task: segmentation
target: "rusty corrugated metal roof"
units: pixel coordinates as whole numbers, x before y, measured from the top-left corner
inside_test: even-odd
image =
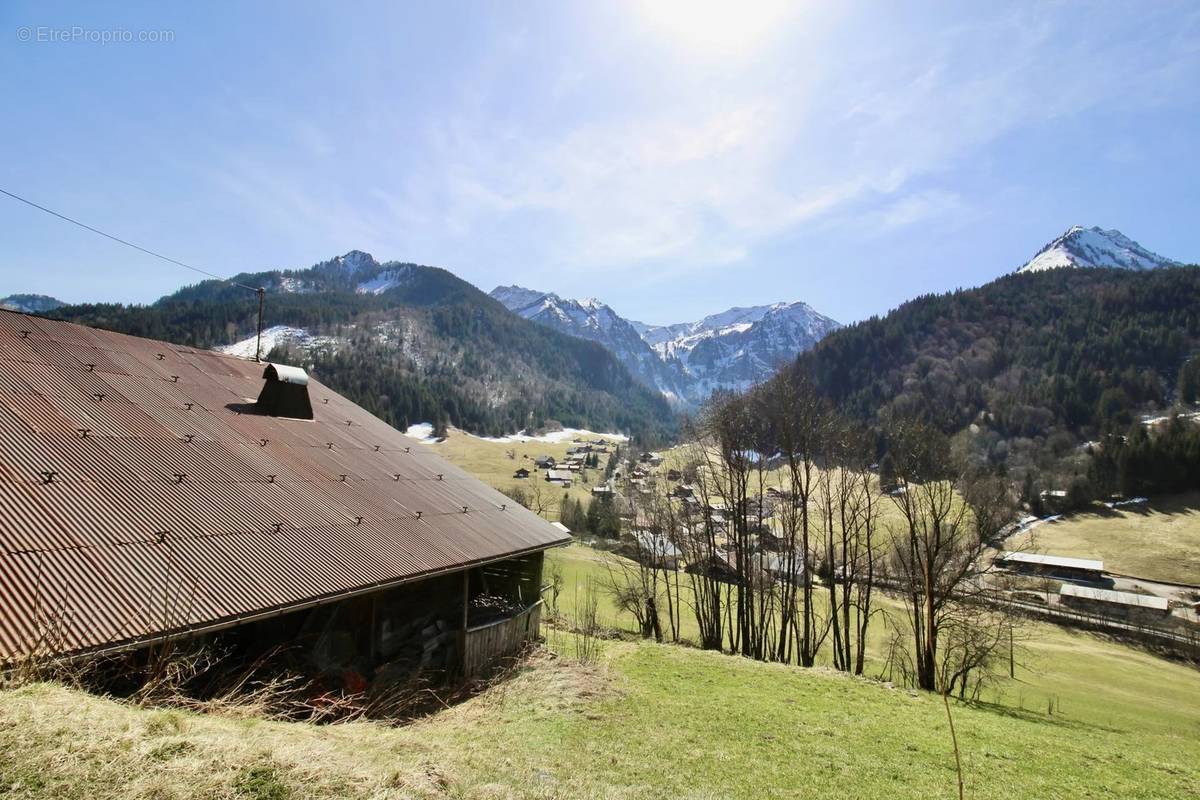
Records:
[[[309,385],[315,420],[289,420],[244,413],[262,386],[262,365],[247,360],[0,310],[0,661],[41,648],[70,652],[128,644],[152,637],[228,624],[246,617],[327,601],[351,593],[565,543],[567,535],[314,380]]]

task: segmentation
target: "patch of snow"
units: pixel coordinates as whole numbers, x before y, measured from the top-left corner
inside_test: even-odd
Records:
[[[287,293],[297,293],[308,294],[316,291],[312,284],[301,279],[293,277],[285,276],[280,278],[278,286],[281,291]]]
[[[623,434],[615,433],[594,432],[586,429],[564,428],[558,431],[554,431],[539,435],[531,435],[524,431],[501,437],[484,437],[465,434],[481,440],[498,443],[525,443],[530,442],[559,443],[577,438],[601,438],[622,443],[627,442],[629,437]]]
[[[332,337],[314,336],[304,329],[283,325],[266,328],[262,334],[260,354],[264,357],[276,346],[286,344],[296,345],[306,350],[323,346],[331,346],[336,342]],[[252,336],[235,343],[215,348],[217,351],[243,358],[255,358],[258,341],[257,336]]]
[[[356,291],[361,294],[370,294],[377,295],[402,285],[408,280],[412,272],[411,268],[403,267],[397,269],[393,269],[382,272],[370,280],[361,283],[356,287]]]
[[[444,441],[433,436],[434,427],[431,423],[423,422],[410,425],[405,431],[405,435],[418,440],[425,444],[436,444]]]
[[[1143,505],[1149,502],[1147,497],[1135,497],[1128,499],[1119,501],[1103,503],[1105,506],[1111,509],[1121,507],[1135,505]]]

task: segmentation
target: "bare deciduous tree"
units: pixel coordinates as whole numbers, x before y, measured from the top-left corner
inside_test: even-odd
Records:
[[[907,610],[907,621],[912,640],[912,673],[918,687],[931,691],[965,690],[969,678],[987,666],[1000,644],[1000,632],[1010,630],[1012,623],[1005,615],[1006,605],[995,603],[984,577],[983,557],[987,544],[970,514],[969,506],[955,492],[956,477],[946,437],[930,425],[914,419],[892,420],[887,433],[894,460],[898,486],[891,496],[904,521],[899,530],[893,530],[892,579],[899,585]]]

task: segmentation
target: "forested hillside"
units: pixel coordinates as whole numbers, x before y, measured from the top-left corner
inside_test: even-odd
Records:
[[[1081,441],[1097,439],[1107,431],[1124,431],[1144,414],[1165,410],[1179,401],[1195,402],[1194,359],[1200,350],[1200,267],[1180,267],[1141,272],[1114,269],[1058,270],[1006,276],[982,287],[912,300],[882,318],[873,318],[834,332],[796,360],[792,370],[811,376],[819,391],[854,416],[870,423],[892,413],[924,416],[949,434],[971,428],[971,446],[996,464],[1045,462],[1071,454]]]
[[[229,281],[207,281],[181,290],[148,306],[102,305],[65,306],[50,313],[59,318],[204,348],[226,345],[255,333],[257,318],[257,295],[236,283],[266,288],[266,325],[290,325],[322,338],[319,346],[278,351],[272,357],[307,365],[319,378],[399,427],[420,421],[446,422],[479,434],[498,435],[556,420],[566,425],[624,431],[655,442],[671,434],[675,420],[663,397],[633,380],[625,368],[600,345],[558,333],[514,315],[478,289],[445,270],[411,264],[377,263],[367,254],[354,252],[306,270],[241,274]]]

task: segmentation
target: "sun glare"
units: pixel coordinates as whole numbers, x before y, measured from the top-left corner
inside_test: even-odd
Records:
[[[737,3],[726,0],[634,0],[634,4],[648,24],[690,48],[716,55],[734,55],[748,50],[761,42],[783,19],[793,5],[783,0],[741,0]]]

